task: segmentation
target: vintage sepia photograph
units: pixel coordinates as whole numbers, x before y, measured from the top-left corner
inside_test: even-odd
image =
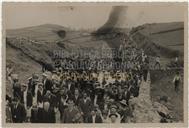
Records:
[[[3,88],[2,97],[3,101],[2,106],[4,114],[4,119],[5,124],[33,124],[37,123],[75,124],[130,124],[147,123],[173,124],[186,123],[187,115],[187,97],[184,98],[185,93],[187,96],[187,83],[185,83],[187,58],[186,49],[187,43],[186,39],[187,7],[187,3],[79,3],[47,3],[43,2],[39,3],[31,2],[3,2],[2,8],[3,14],[3,44],[4,50],[3,54],[4,66]]]

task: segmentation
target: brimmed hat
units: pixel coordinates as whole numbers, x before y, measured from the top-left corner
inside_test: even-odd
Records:
[[[113,113],[109,115],[109,118],[111,118],[111,116],[115,116],[117,119],[118,115]]]
[[[113,105],[110,106],[110,108],[114,108],[117,109],[118,107],[117,106],[113,104]]]
[[[127,106],[127,104],[126,100],[122,99],[124,100],[120,101],[120,104],[123,105]]]

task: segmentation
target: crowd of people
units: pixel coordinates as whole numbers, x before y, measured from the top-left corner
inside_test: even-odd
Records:
[[[55,68],[49,72],[44,66],[41,75],[35,73],[30,77],[26,83],[20,83],[19,79],[17,74],[9,73],[7,77],[11,81],[12,93],[13,93],[12,97],[8,95],[6,97],[6,121],[9,122],[20,123],[24,122],[39,123],[124,123],[131,122],[133,108],[129,103],[130,99],[139,95],[139,90],[142,80],[147,81],[148,67],[149,62],[147,57],[143,52],[137,53],[138,50],[132,48],[132,52],[128,51],[130,55],[129,58],[123,59],[121,61],[131,62],[132,67],[118,70],[113,68],[112,66],[112,70],[106,70],[94,68],[94,62],[93,64],[93,68],[88,67],[88,69],[78,69],[80,70],[66,68],[59,63],[61,61],[55,61]],[[118,60],[106,59],[109,61],[120,61]],[[64,64],[67,63],[67,60],[63,60]]]

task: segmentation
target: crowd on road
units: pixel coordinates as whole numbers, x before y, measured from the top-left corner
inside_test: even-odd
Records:
[[[141,84],[142,81],[146,81],[149,68],[149,58],[145,55],[144,51],[138,52],[137,48],[128,48],[127,50],[129,54],[127,58],[121,59],[122,62],[130,63],[131,67],[126,67],[123,69],[118,70],[111,67],[112,70],[100,69],[99,71],[96,67],[104,62],[104,60],[111,62],[121,60],[111,59],[95,60],[97,63],[91,63],[88,68],[78,70],[73,68],[69,69],[71,63],[67,61],[80,61],[77,59],[73,59],[55,60],[54,68],[49,71],[47,67],[43,67],[41,74],[33,73],[26,83],[21,83],[18,74],[16,74],[10,70],[11,68],[7,66],[7,80],[11,82],[10,86],[12,90],[12,96],[6,94],[6,122],[23,123],[21,122],[42,123],[127,123],[132,122],[133,113],[132,113],[134,108],[130,105],[130,100],[135,97],[138,97]],[[159,58],[158,57],[155,66],[160,66]],[[87,61],[94,61],[89,58]],[[178,81],[176,77],[174,81]]]
[[[147,79],[148,68],[147,67],[148,63],[146,55],[142,51],[139,55],[136,50],[132,50],[132,52],[127,52],[132,54],[131,58],[127,58],[127,62],[134,62],[132,68],[128,68],[117,70],[99,70],[96,68],[90,68],[82,70],[73,69],[71,70],[62,66],[59,62],[61,61],[55,61],[55,65],[53,70],[49,71],[43,67],[42,73],[38,74],[34,73],[28,80],[27,83],[19,83],[18,75],[11,72],[7,73],[7,77],[9,81],[11,81],[12,92],[13,94],[11,98],[8,94],[6,97],[7,105],[6,114],[6,118],[7,122],[12,122],[19,123],[23,122],[42,123],[103,123],[124,123],[131,122],[132,112],[132,108],[129,104],[130,99],[139,95],[139,90],[141,81]],[[120,61],[110,59],[107,61]],[[68,63],[67,60],[63,60],[63,62]],[[90,61],[94,61],[92,60],[88,59]]]

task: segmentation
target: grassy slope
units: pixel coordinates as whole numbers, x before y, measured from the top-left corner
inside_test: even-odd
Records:
[[[41,71],[41,66],[37,63],[31,59],[29,58],[21,52],[17,50],[16,50],[8,45],[7,44],[6,51],[6,63],[9,64],[14,65],[13,68],[13,72],[19,75],[19,78],[20,82],[26,82],[27,79],[34,73],[40,73]],[[6,93],[10,95],[11,95],[11,91],[10,84],[7,80],[6,83],[7,81],[6,88]]]
[[[176,122],[181,121],[183,121],[183,81],[180,85],[180,92],[177,94],[174,90],[174,84],[172,83],[175,73],[174,71],[168,73],[168,71],[151,71],[151,95],[152,101],[157,101],[158,96],[168,96],[169,98],[170,99],[167,107],[171,110],[171,114]]]
[[[141,33],[146,36],[150,38],[155,44],[166,47],[173,50],[177,50],[181,52],[183,52],[184,48],[184,23],[182,22],[175,22],[171,23],[158,23],[143,25],[144,29],[141,29],[140,32]],[[176,45],[178,46],[175,46]]]

